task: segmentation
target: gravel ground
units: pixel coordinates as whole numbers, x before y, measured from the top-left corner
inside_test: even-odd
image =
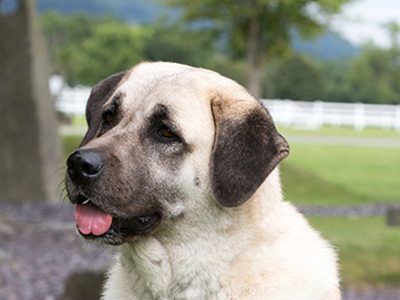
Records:
[[[67,204],[26,204],[22,205],[0,204],[0,300],[60,300],[63,293],[65,281],[71,273],[84,270],[100,270],[108,266],[112,255],[116,248],[84,243],[75,232],[75,225],[72,206]],[[344,208],[302,207],[301,211],[308,214],[331,216],[345,215],[350,216],[360,215],[365,216],[383,214],[387,208],[384,204],[359,208],[352,207]],[[357,291],[343,291],[343,300],[400,300],[400,290],[379,290]]]
[[[59,300],[64,288],[64,283],[69,274],[85,269],[98,270],[106,267],[109,263],[112,255],[113,247],[106,248],[98,245],[84,243],[76,234],[72,206],[64,204],[58,205],[41,204],[37,205],[27,204],[23,205],[0,205],[0,300]]]

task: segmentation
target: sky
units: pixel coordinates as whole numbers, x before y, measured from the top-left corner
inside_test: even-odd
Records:
[[[397,21],[400,25],[400,0],[354,0],[353,2],[343,6],[343,14],[333,20],[333,29],[341,34],[345,38],[357,45],[361,45],[366,42],[371,41],[381,46],[386,47],[390,46],[389,36],[385,30],[380,25],[392,21]]]

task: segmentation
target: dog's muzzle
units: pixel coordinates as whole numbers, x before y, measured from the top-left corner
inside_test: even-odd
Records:
[[[70,200],[75,206],[75,212],[74,216],[77,223],[77,227],[81,235],[90,240],[99,238],[105,243],[113,245],[119,245],[125,242],[135,240],[138,236],[145,235],[153,230],[161,222],[161,213],[156,211],[152,211],[126,218],[121,218],[115,210],[104,205],[104,200],[96,188],[96,184],[98,184],[106,168],[102,158],[101,154],[91,150],[82,149],[74,152],[67,160],[67,173],[70,180],[70,184],[67,188]]]

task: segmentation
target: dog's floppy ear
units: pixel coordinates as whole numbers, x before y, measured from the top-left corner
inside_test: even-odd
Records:
[[[85,145],[96,136],[100,127],[102,118],[101,112],[103,106],[116,90],[121,80],[123,79],[127,72],[125,71],[113,75],[101,81],[95,86],[93,88],[86,107],[86,118],[88,125],[88,130],[84,138],[79,146],[80,147]]]
[[[280,161],[289,154],[289,146],[285,139],[278,133],[268,112],[260,102],[249,94],[243,99],[226,99],[222,96],[213,101],[212,107],[216,128],[216,134],[212,156],[211,170],[213,192],[218,202],[222,205],[228,207],[233,207],[241,205],[251,197],[268,176],[276,167]]]

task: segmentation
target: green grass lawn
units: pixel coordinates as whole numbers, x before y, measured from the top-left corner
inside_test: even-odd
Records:
[[[313,217],[308,219],[313,227],[320,231],[324,237],[328,239],[337,249],[339,256],[341,268],[342,284],[342,288],[400,288],[400,227],[387,227],[385,221],[385,217],[373,217],[352,219],[342,218],[319,218]]]
[[[400,149],[371,148],[365,147],[337,146],[307,145],[291,145],[291,154],[281,165],[282,181],[286,199],[297,204],[330,205],[356,205],[379,202],[389,202],[400,201]]]
[[[400,149],[392,149],[344,146],[305,145],[291,144],[291,155],[281,164],[282,183],[287,200],[297,204],[308,205],[358,205],[379,202],[389,202],[400,201]],[[346,136],[400,138],[400,133],[393,130],[383,130],[379,128],[367,128],[360,133],[349,127],[334,128],[327,126],[317,130],[304,130],[292,128],[278,128],[282,134],[301,134]]]

